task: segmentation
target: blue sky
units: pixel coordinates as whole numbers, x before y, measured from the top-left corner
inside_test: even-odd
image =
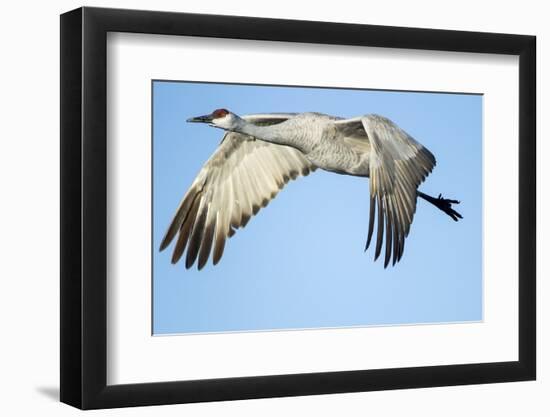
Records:
[[[153,81],[153,334],[162,334],[407,324],[482,320],[482,96],[474,95],[262,86]],[[173,245],[159,254],[159,244],[179,202],[203,164],[216,148],[223,132],[205,125],[185,123],[186,118],[209,113],[220,106],[240,114],[270,112],[295,112],[316,111],[344,117],[375,113],[388,117],[428,148],[436,156],[437,166],[420,188],[423,192],[462,200],[457,209],[465,218],[457,223],[427,202],[420,200],[401,262],[384,270],[382,261],[373,262],[373,250],[363,251],[368,228],[369,202],[368,179],[339,175],[318,170],[310,176],[293,181],[264,209],[228,242],[221,262],[213,268],[211,262],[202,270],[184,268],[184,261],[172,266],[170,259]]]

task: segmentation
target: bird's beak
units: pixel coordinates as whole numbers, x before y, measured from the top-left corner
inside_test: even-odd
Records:
[[[204,115],[202,116],[194,117],[187,119],[187,122],[200,123],[211,123],[213,119],[211,115]]]

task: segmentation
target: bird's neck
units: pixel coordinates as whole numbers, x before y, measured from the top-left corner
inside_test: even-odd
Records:
[[[285,122],[268,126],[260,126],[253,124],[242,119],[238,125],[234,130],[237,132],[252,136],[260,140],[277,144],[298,147],[299,142],[293,133],[286,128]]]

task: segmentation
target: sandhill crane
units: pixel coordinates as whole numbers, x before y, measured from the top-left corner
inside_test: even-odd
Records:
[[[219,262],[224,250],[226,238],[232,236],[238,228],[244,227],[253,215],[268,204],[290,179],[308,175],[317,168],[336,173],[370,178],[370,218],[365,252],[369,248],[377,216],[377,234],[374,261],[380,256],[385,235],[385,268],[393,257],[393,265],[402,258],[406,238],[410,230],[418,196],[438,207],[456,221],[463,217],[451,207],[460,201],[432,197],[416,190],[437,163],[431,152],[387,118],[374,114],[346,119],[319,113],[287,113],[257,114],[240,117],[225,109],[219,109],[208,115],[191,118],[186,121],[208,124],[226,131],[218,148],[204,165],[184,196],[160,245],[161,252],[177,236],[171,263],[177,263],[187,247],[185,267],[190,268],[198,258],[199,271],[206,263],[212,251],[214,266]]]

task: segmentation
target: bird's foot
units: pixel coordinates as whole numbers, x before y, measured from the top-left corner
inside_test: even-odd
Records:
[[[459,218],[462,219],[462,215],[453,209],[452,206],[454,204],[460,204],[460,201],[458,200],[449,199],[443,198],[440,193],[436,199],[434,199],[433,204],[437,206],[441,210],[451,217],[454,221],[458,221]]]

